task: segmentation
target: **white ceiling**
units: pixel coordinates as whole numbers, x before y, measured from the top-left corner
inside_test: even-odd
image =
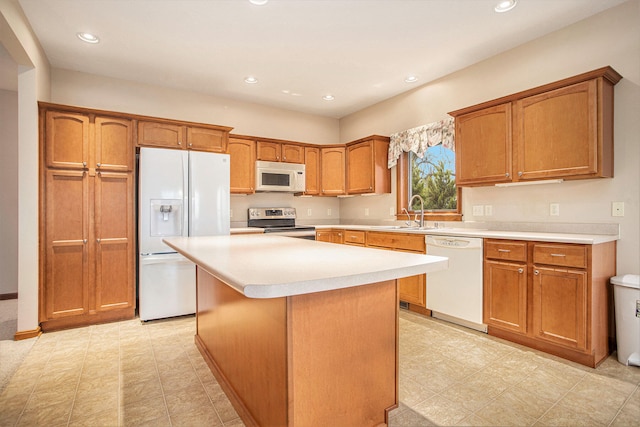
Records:
[[[498,0],[270,0],[265,6],[256,6],[242,0],[19,0],[53,67],[73,70],[203,93],[338,118],[438,78],[619,4],[625,0],[519,0],[517,7],[510,12],[499,14],[492,11]],[[90,45],[77,40],[76,32],[92,32],[101,38],[100,44]],[[259,78],[258,84],[248,85],[242,80],[249,75]],[[403,79],[411,73],[419,77],[417,83],[407,84]],[[322,96],[329,93],[335,96],[335,101],[323,101]]]

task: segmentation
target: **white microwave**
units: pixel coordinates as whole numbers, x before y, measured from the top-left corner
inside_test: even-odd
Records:
[[[278,162],[256,161],[256,191],[273,192],[304,192],[306,188],[305,168],[304,164]]]

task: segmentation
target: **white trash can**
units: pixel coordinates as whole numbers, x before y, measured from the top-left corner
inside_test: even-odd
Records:
[[[610,279],[614,287],[615,314],[618,362],[627,365],[640,366],[640,275],[634,275],[628,274],[626,275],[616,276]]]

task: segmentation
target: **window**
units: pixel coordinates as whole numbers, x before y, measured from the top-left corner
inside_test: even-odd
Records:
[[[409,200],[416,194],[420,195],[424,201],[425,219],[442,221],[446,220],[451,221],[461,220],[460,207],[461,192],[455,185],[455,153],[441,144],[428,148],[422,159],[412,152],[403,153],[399,160],[397,170],[397,184],[398,204],[397,211],[398,219],[404,219],[402,208],[407,208],[411,214],[420,210],[420,203],[418,199],[414,200],[412,206],[408,209]]]

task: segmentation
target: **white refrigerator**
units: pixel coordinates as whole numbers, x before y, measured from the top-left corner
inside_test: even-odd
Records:
[[[140,320],[144,321],[196,313],[195,265],[162,242],[165,237],[184,236],[228,235],[230,226],[230,165],[229,155],[194,151],[151,148],[142,147],[139,153],[139,196],[138,200],[139,218],[139,255],[138,306]]]

